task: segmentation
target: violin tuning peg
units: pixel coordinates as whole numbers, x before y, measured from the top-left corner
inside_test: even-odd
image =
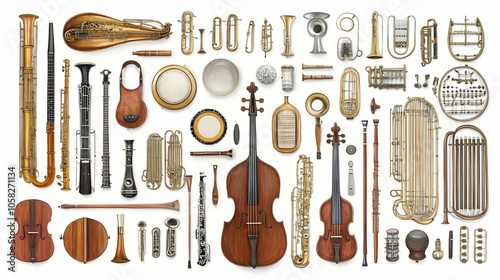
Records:
[[[332,140],[330,139],[328,139],[326,140],[327,144],[331,144],[332,142]]]
[[[343,139],[338,142],[342,143],[345,143],[346,141],[347,140]]]
[[[345,134],[340,134],[339,136],[343,138],[345,137]]]
[[[243,106],[242,105],[241,110],[242,112],[247,111],[245,110],[249,110]]]
[[[261,98],[257,100],[258,102],[262,103],[265,101],[263,100],[265,99]]]
[[[263,111],[264,113],[264,108],[259,108],[258,111],[262,113]]]
[[[333,135],[329,133],[328,132],[327,137],[331,138],[329,137],[333,137]]]
[[[249,99],[243,98],[241,100],[243,103],[247,101],[251,101]]]

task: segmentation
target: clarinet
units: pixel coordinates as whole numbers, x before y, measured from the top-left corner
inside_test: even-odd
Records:
[[[80,125],[80,130],[76,133],[80,135],[80,173],[78,189],[79,189],[79,193],[84,195],[91,194],[93,190],[91,178],[91,162],[92,164],[91,153],[90,136],[91,132],[90,127],[90,116],[91,94],[91,86],[89,82],[89,70],[96,65],[93,63],[77,63],[75,66],[80,69],[82,76],[82,81],[79,87]]]
[[[132,159],[133,151],[133,144],[134,140],[124,140],[126,145],[125,152],[126,150],[126,162],[125,167],[126,167],[124,179],[122,187],[121,192],[122,195],[129,198],[134,197],[137,195],[137,189],[135,183],[133,172],[133,163]]]
[[[203,180],[206,176],[204,172],[200,172],[200,181],[199,185],[200,195],[198,202],[198,223],[197,228],[195,232],[195,236],[198,241],[198,262],[197,262],[200,266],[204,266],[210,259],[210,245],[206,243],[206,239],[205,214],[206,213],[205,208],[205,190],[206,186]]]
[[[109,83],[109,75],[112,73],[106,69],[101,72],[103,76],[103,136],[103,140],[102,171],[102,184],[101,188],[111,188],[110,175],[110,164],[109,159],[110,161],[109,150],[109,130],[108,111],[109,97],[108,93]]]

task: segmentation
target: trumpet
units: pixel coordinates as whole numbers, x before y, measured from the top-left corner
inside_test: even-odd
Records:
[[[371,18],[372,28],[372,46],[371,53],[366,57],[372,59],[376,59],[383,58],[383,56],[380,52],[380,51],[383,47],[383,45],[382,40],[379,39],[379,18],[381,27],[380,30],[382,39],[383,38],[383,24],[382,17],[378,12],[374,11],[372,14],[372,20]]]
[[[47,175],[44,182],[40,182],[36,179],[38,172],[36,166],[37,162],[36,147],[36,81],[37,25],[35,22],[39,17],[31,14],[24,14],[19,16],[22,20],[23,24],[21,28],[20,53],[20,115],[19,145],[20,175],[26,183],[30,183],[38,187],[45,187],[50,186],[53,182],[55,177],[54,136],[54,90],[54,45],[52,23],[49,24],[48,66],[47,117],[46,127],[47,139]]]
[[[341,114],[349,120],[355,118],[359,114],[360,108],[360,98],[361,100],[360,91],[360,81],[359,74],[353,67],[349,67],[344,70],[341,79],[340,102],[339,101]]]
[[[246,40],[246,44],[245,51],[248,53],[252,53],[254,49],[254,40],[255,24],[253,20],[249,22],[249,24],[248,29],[246,35],[247,36]],[[249,46],[249,39],[251,39],[251,43],[249,48]]]
[[[421,49],[422,67],[432,62],[433,59],[438,59],[437,31],[437,23],[434,19],[430,19],[427,21],[427,25],[423,26],[420,33],[421,37]],[[430,38],[432,34],[432,39]]]
[[[293,22],[295,18],[295,16],[289,15],[282,15],[281,18],[284,24],[284,44],[285,48],[282,54],[282,56],[289,57],[294,55],[291,50],[291,27]]]
[[[271,51],[273,42],[272,41],[272,26],[269,22],[268,24],[267,18],[264,19],[264,24],[262,25],[261,40],[261,45],[262,49],[265,53],[265,57],[267,56],[267,52]]]
[[[212,32],[212,46],[214,50],[220,50],[222,47],[222,22],[223,22],[220,17],[215,17],[213,20],[213,24],[211,34]],[[217,32],[218,30],[219,38],[217,43],[217,41]]]
[[[309,261],[309,214],[310,200],[313,190],[313,164],[310,160],[310,158],[304,155],[300,155],[297,164],[297,186],[292,191],[291,197],[292,205],[292,225],[291,256],[294,265],[298,267],[304,267],[308,265]],[[300,248],[301,252],[299,252],[299,244]]]
[[[94,51],[133,41],[156,40],[170,37],[171,32],[171,24],[167,22],[164,24],[156,20],[136,19],[125,19],[122,21],[103,15],[95,13],[82,13],[71,17],[65,24],[63,30],[64,41],[69,48],[79,51]],[[153,24],[159,25],[159,27],[154,25]]]
[[[64,61],[63,71],[65,74],[64,87],[61,91],[61,106],[60,125],[61,161],[60,169],[63,174],[56,177],[59,179],[58,185],[62,186],[61,190],[70,190],[69,183],[70,179],[69,174],[69,124],[70,126],[69,117],[70,119],[69,110],[69,76],[70,60],[66,59]]]
[[[186,11],[182,14],[182,18],[178,21],[181,23],[181,33],[182,31],[181,40],[181,50],[183,54],[188,55],[192,53],[194,45],[194,31],[193,18],[196,16],[190,11]],[[189,39],[189,44],[188,42]]]
[[[226,24],[227,24],[227,50],[231,52],[235,51],[238,47],[238,20],[241,20],[234,14],[230,14],[228,17]],[[231,33],[234,32],[233,36],[235,41],[231,41]]]
[[[392,122],[391,130],[392,134],[390,154],[391,163],[390,170],[395,180],[401,183],[401,190],[391,190],[391,196],[397,198],[393,205],[393,212],[397,218],[405,220],[411,219],[420,224],[428,224],[432,222],[438,211],[438,141],[439,123],[438,116],[432,104],[422,98],[416,97],[408,100],[405,106],[397,105],[391,110]],[[398,211],[399,205],[404,210],[403,215]]]
[[[389,53],[393,58],[398,59],[402,59],[407,57],[411,55],[415,49],[416,41],[416,21],[415,17],[411,15],[404,19],[397,19],[392,15],[387,18],[387,46]],[[410,42],[410,26],[413,25],[413,43]],[[392,49],[390,45],[391,38],[390,34],[392,33]],[[392,32],[389,31],[392,24]],[[410,45],[412,46],[410,50]]]

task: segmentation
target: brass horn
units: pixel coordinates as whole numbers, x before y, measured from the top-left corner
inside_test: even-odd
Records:
[[[228,51],[233,52],[238,48],[238,21],[242,19],[240,19],[234,14],[230,14],[228,17],[226,24],[227,24],[227,44],[226,46]],[[231,37],[235,38],[232,42]],[[233,33],[232,37],[231,33]]]
[[[212,32],[212,46],[214,50],[220,50],[222,47],[222,22],[223,22],[220,17],[215,17],[213,20],[213,24],[211,34]],[[218,43],[217,40],[217,33],[219,34],[218,39]]]
[[[411,15],[406,18],[401,19],[397,19],[392,15],[387,18],[387,46],[389,53],[393,58],[398,59],[403,59],[411,55],[415,49],[416,41],[416,21],[415,16]],[[413,42],[411,39],[411,34],[409,33],[413,33]],[[410,32],[412,24],[413,26],[413,32]],[[391,32],[392,34],[392,40],[391,40]],[[392,33],[391,31],[391,25],[392,27]],[[390,43],[392,41],[392,46]]]
[[[314,117],[316,122],[315,129],[315,133],[317,149],[317,159],[321,159],[321,153],[320,149],[321,139],[321,122],[320,117],[326,114],[329,110],[330,105],[329,100],[324,94],[317,92],[310,95],[306,100],[305,106],[308,113]],[[318,110],[314,109],[312,103],[318,100],[322,103],[322,107]]]
[[[194,45],[194,27],[193,22],[195,15],[190,11],[185,11],[182,15],[181,20],[178,21],[181,23],[181,50],[184,55],[188,55],[192,53]]]
[[[360,92],[360,81],[359,74],[353,67],[347,67],[344,71],[341,77],[341,81],[340,100],[340,110],[341,114],[349,120],[355,118],[358,114],[360,110],[360,103],[361,99]]]
[[[160,21],[141,19],[125,19],[122,21],[103,15],[95,13],[83,13],[71,17],[65,24],[63,30],[64,41],[68,47],[78,51],[94,51],[103,49],[127,42],[149,40],[157,40],[170,37],[171,31],[171,24],[167,22],[163,25]],[[160,26],[152,25],[155,24]]]
[[[245,51],[248,53],[252,53],[254,49],[255,25],[254,21],[253,20],[249,22],[249,24],[248,29],[246,35],[246,42]],[[249,39],[250,41],[250,48],[249,45]]]
[[[272,39],[272,26],[269,22],[268,24],[267,18],[264,19],[264,24],[262,25],[261,44],[262,49],[265,53],[265,57],[267,56],[267,52],[271,51],[273,42]]]
[[[117,214],[117,222],[118,234],[116,251],[115,256],[111,261],[117,263],[125,263],[130,261],[127,257],[125,251],[123,233],[124,235],[124,220],[125,214]]]
[[[454,59],[461,61],[472,61],[478,58],[482,54],[484,47],[484,31],[481,22],[479,18],[472,22],[469,22],[469,18],[465,17],[463,22],[456,22],[450,19],[448,34],[448,48]]]
[[[421,49],[422,67],[432,62],[432,60],[438,58],[437,31],[437,23],[434,19],[430,19],[427,21],[427,25],[423,26],[420,33],[421,37]]]
[[[383,40],[383,19],[381,15],[377,12],[375,10],[372,14],[372,20],[371,18],[372,28],[372,44],[371,53],[366,57],[372,59],[376,59],[383,58],[383,56],[380,52],[380,51],[383,47],[383,41],[379,39],[379,18],[380,20],[381,29],[380,27],[381,36],[380,36]]]
[[[448,212],[464,220],[478,219],[485,215],[488,209],[489,192],[488,189],[488,163],[487,142],[484,134],[478,127],[471,125],[462,125],[455,130],[447,133],[445,137],[443,149],[444,157],[443,156],[444,198],[444,215],[443,224],[448,224]]]
[[[438,116],[432,104],[422,98],[416,97],[408,100],[405,106],[397,105],[391,111],[392,121],[391,130],[392,136],[390,154],[391,164],[390,168],[391,174],[397,182],[401,182],[401,190],[391,190],[391,196],[397,198],[393,205],[393,212],[396,217],[403,220],[411,219],[420,224],[428,224],[432,222],[438,211],[438,155],[439,123]],[[397,210],[400,206],[403,210],[402,214]]]
[[[359,20],[357,16],[352,13],[347,12],[340,15],[337,19],[336,24],[338,29],[345,32],[349,32],[354,29],[355,25],[357,28],[356,36],[357,38],[356,46],[357,50],[356,53],[354,53],[351,39],[347,37],[342,37],[338,39],[337,46],[337,54],[339,59],[342,60],[348,59],[349,60],[353,60],[358,57],[362,56],[363,52],[359,48]],[[350,28],[342,25],[344,20],[348,21],[352,24]]]
[[[285,48],[282,54],[282,56],[289,57],[294,55],[291,50],[291,27],[293,22],[295,18],[295,16],[289,15],[282,15],[281,18],[284,24],[284,44]]]
[[[165,159],[164,170],[165,176],[164,178],[165,184],[168,189],[174,190],[178,190],[182,188],[185,184],[185,177],[186,171],[182,164],[182,143],[183,141],[182,136],[182,132],[178,130],[173,131],[171,130],[167,130],[164,135],[164,161]],[[170,133],[170,137],[166,138],[168,133]]]

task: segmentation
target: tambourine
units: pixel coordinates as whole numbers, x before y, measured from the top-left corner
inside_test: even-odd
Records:
[[[183,67],[178,65],[169,65],[159,70],[153,79],[152,86],[153,95],[155,99],[162,107],[175,110],[183,108],[190,104],[196,95],[197,87],[195,78],[190,71]]]
[[[191,122],[191,132],[195,139],[204,144],[214,144],[218,142],[225,136],[227,128],[227,124],[225,119],[218,111],[211,109],[204,109],[196,114],[193,118]]]

